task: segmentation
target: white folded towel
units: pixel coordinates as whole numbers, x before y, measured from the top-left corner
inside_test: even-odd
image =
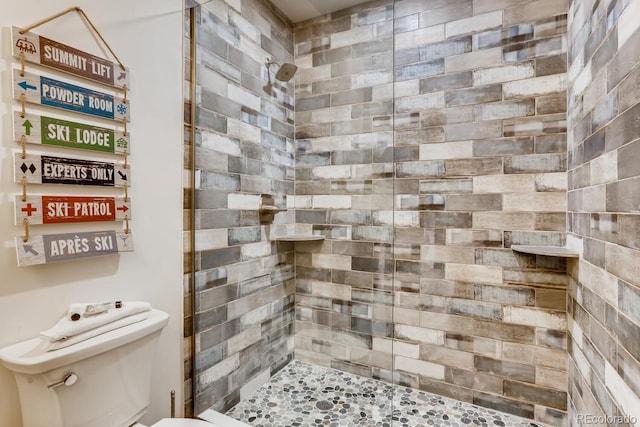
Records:
[[[151,311],[144,311],[136,314],[130,315],[79,334],[74,335],[62,340],[53,341],[47,338],[42,339],[42,349],[45,351],[51,351],[61,349],[83,341],[116,329],[145,320],[150,316]]]
[[[131,315],[151,310],[151,306],[149,302],[135,301],[124,301],[121,308],[112,309],[102,313],[82,318],[76,321],[70,320],[67,315],[62,318],[51,328],[40,333],[41,336],[51,341],[67,340],[69,338],[100,327]]]

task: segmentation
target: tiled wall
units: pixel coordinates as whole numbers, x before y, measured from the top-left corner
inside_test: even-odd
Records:
[[[192,313],[187,300],[185,336],[189,338],[192,321],[196,324],[195,345],[196,385],[195,408],[196,414],[205,409],[227,410],[293,358],[294,284],[294,254],[291,245],[279,245],[271,239],[272,234],[294,222],[293,211],[277,214],[275,223],[261,223],[258,212],[262,201],[269,195],[277,207],[286,208],[287,196],[294,194],[294,169],[293,84],[274,81],[275,66],[271,68],[271,88],[265,65],[267,57],[281,62],[293,60],[293,41],[292,24],[268,2],[259,0],[211,0],[197,7],[196,134],[195,230],[195,306]],[[185,189],[185,209],[191,206],[190,193]],[[190,254],[185,257],[185,271],[189,272]],[[189,252],[188,234],[184,243]],[[186,117],[188,130],[192,118]],[[187,145],[185,159],[190,154]]]
[[[569,305],[569,393],[572,425],[580,425],[589,417],[612,417],[607,425],[630,425],[625,416],[633,416],[640,420],[640,273],[640,69],[640,0],[617,0],[603,1],[573,0],[569,12],[569,122],[569,235],[584,245],[584,258],[570,266]]]
[[[375,2],[295,25],[296,62],[300,67],[296,90],[296,222],[300,231],[326,235],[327,241],[296,245],[296,357],[374,377],[387,379],[561,426],[566,420],[566,265],[563,260],[515,253],[509,248],[513,244],[564,245],[566,227],[566,0],[508,1],[484,0],[404,0]]]

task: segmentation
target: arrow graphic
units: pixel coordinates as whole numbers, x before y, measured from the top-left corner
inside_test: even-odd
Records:
[[[117,210],[125,212],[129,210],[129,208],[125,205],[121,206],[123,207],[118,207],[116,208]]]
[[[18,83],[18,87],[19,85],[23,90],[27,91],[28,89],[37,90],[37,87],[35,86],[30,85],[25,81]]]
[[[121,80],[125,78],[126,78],[126,74],[125,72],[121,72],[118,77],[117,80]]]
[[[38,256],[39,254],[38,252],[34,250],[32,245],[23,245],[23,246],[25,253],[30,253],[35,256]]]
[[[25,132],[28,137],[30,135],[30,131],[33,126],[29,120],[25,120],[25,121],[22,125],[24,128],[25,126]]]
[[[127,179],[127,175],[121,171],[118,171],[118,173],[121,177],[122,179],[126,181]]]

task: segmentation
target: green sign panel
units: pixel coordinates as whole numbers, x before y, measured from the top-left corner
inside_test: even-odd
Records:
[[[20,141],[24,136],[26,142],[39,144],[110,153],[117,153],[130,152],[129,141],[129,135],[125,136],[123,132],[113,129],[31,114],[26,114],[22,118],[19,112],[14,112],[14,132],[16,140]]]

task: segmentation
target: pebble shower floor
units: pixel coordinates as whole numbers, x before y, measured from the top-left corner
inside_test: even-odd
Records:
[[[273,427],[283,427],[298,426],[303,427],[320,426],[343,427],[357,426],[406,427],[439,426],[513,426],[544,427],[544,424],[433,394],[401,386],[395,386],[376,380],[333,369],[298,361],[293,361],[253,394],[230,410],[227,415],[252,426]]]

